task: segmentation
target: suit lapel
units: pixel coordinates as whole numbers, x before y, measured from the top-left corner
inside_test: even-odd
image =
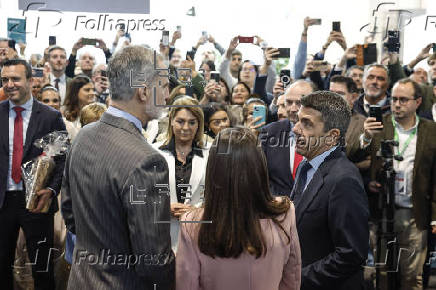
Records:
[[[279,147],[283,149],[283,153],[277,156],[282,156],[281,161],[285,163],[283,167],[280,168],[287,168],[287,175],[288,185],[290,186],[293,180],[291,166],[290,158],[291,154],[290,150],[291,146],[291,142],[293,142],[294,136],[294,135],[291,130],[291,122],[290,121],[286,122],[285,121],[286,127],[282,130],[280,131],[279,140]],[[285,144],[289,146],[283,146],[280,144]],[[295,150],[291,153],[295,155]],[[281,136],[282,132],[284,133],[284,136]]]
[[[303,215],[305,211],[315,198],[319,192],[324,183],[324,177],[328,174],[330,170],[329,170],[333,163],[335,159],[340,158],[342,154],[342,149],[343,148],[339,147],[328,155],[315,173],[309,184],[307,185],[306,189],[302,194],[300,200],[296,206],[296,213],[297,225],[299,224]]]
[[[301,218],[306,209],[311,203],[319,191],[324,182],[324,173],[321,167],[324,165],[321,165],[321,166],[316,172],[313,177],[311,181],[308,185],[305,191],[303,192],[299,202],[297,206],[296,207],[296,215],[297,223],[301,222]]]
[[[189,183],[191,186],[191,191],[193,199],[191,201],[187,199],[187,203],[191,204],[194,199],[194,195],[198,192],[199,192],[198,188],[200,185],[202,181],[203,177],[205,173],[207,158],[205,154],[205,150],[203,150],[203,158],[195,154],[194,155],[192,162],[192,166],[191,175]]]
[[[0,144],[4,149],[7,154],[9,151],[9,101],[6,100],[1,103],[0,104],[0,124],[2,124],[1,128],[0,139]]]
[[[427,127],[427,122],[420,120],[420,122],[418,126],[417,136],[416,151],[414,164],[413,173],[413,180],[415,180],[416,174],[416,170],[422,162],[420,162],[424,153],[427,135],[434,134],[434,132],[433,132],[429,134]]]
[[[35,100],[33,102],[31,115],[28,126],[26,134],[26,139],[25,144],[23,150],[23,159],[25,157],[33,142],[33,139],[38,126],[41,123],[39,119],[40,110],[41,110],[39,103]]]

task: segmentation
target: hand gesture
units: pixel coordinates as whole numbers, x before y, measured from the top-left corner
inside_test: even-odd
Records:
[[[380,132],[380,129],[383,129],[383,125],[381,122],[377,122],[375,117],[368,117],[364,122],[364,135],[366,139],[371,139],[377,134]]]

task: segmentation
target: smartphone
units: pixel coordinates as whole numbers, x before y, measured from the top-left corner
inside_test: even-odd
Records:
[[[49,36],[49,46],[56,45],[56,36]]]
[[[208,36],[207,31],[202,31],[202,36],[204,39],[203,45],[204,44],[207,42]]]
[[[216,80],[214,81],[217,83],[221,82],[220,81],[220,73],[216,71],[212,71],[210,74],[210,79]]]
[[[43,77],[43,68],[36,68],[32,67],[32,77]]]
[[[280,80],[283,84],[285,89],[290,83],[291,81],[291,74],[290,70],[286,69],[282,69],[280,72]]]
[[[165,46],[169,46],[169,31],[164,31],[166,30],[162,31],[162,44]]]
[[[253,43],[254,41],[254,37],[248,37],[238,36],[239,42],[240,43]]]
[[[179,24],[177,27],[177,31],[181,33],[181,26]]]
[[[399,31],[395,31],[389,30],[388,33],[388,41],[386,45],[387,47],[388,52],[392,52],[399,53],[400,49],[400,33]]]
[[[329,70],[329,65],[327,61],[318,60],[314,60],[313,63],[314,69],[312,70],[317,71],[325,71]]]
[[[332,31],[335,31],[340,32],[341,30],[340,26],[341,26],[339,21],[335,21],[333,22],[332,23]]]
[[[322,19],[311,19],[313,20],[313,24],[311,25],[321,25],[322,23]]]
[[[362,45],[357,45],[356,48],[356,64],[360,66],[368,65],[369,64],[376,63],[377,61],[377,48],[376,43],[370,43]]]
[[[383,125],[382,112],[381,107],[376,105],[371,105],[369,108],[369,117],[375,117],[377,122],[381,122]],[[380,130],[382,129],[377,129]]]
[[[254,119],[258,117],[261,117],[261,119],[253,124],[256,125],[257,125],[263,122],[266,122],[266,107],[262,105],[255,105],[253,108],[253,115],[252,113],[253,119]],[[260,128],[259,128],[256,130],[260,130]]]
[[[96,39],[84,38],[82,40],[82,44],[85,45],[96,45]]]
[[[273,58],[290,58],[290,48],[278,48],[279,52],[279,55],[274,56]]]
[[[101,77],[107,77],[107,71],[105,70],[101,70]]]
[[[436,52],[436,43],[433,43],[432,50],[433,48],[433,54],[435,54]]]

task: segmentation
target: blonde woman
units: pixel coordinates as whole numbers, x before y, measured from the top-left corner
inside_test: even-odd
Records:
[[[204,143],[204,117],[203,112],[197,100],[188,96],[181,96],[175,100],[173,104],[179,107],[172,107],[169,114],[169,119],[165,142],[154,144],[165,158],[168,164],[169,170],[169,184],[172,220],[171,223],[171,237],[173,250],[176,251],[179,228],[178,220],[182,214],[194,208],[201,206],[203,201],[203,194],[206,163],[207,165],[208,152]],[[196,107],[182,107],[184,106],[198,106]]]

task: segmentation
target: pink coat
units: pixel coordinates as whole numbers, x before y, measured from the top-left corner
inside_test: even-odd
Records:
[[[236,259],[230,258],[212,258],[203,254],[199,250],[197,241],[198,223],[182,223],[179,235],[179,241],[176,259],[176,290],[183,290],[296,290],[300,289],[301,277],[301,261],[299,241],[296,227],[294,207],[292,203],[289,210],[286,214],[282,225],[291,238],[290,245],[282,230],[269,219],[261,219],[261,226],[267,246],[267,255],[258,259],[253,256],[245,253]],[[199,214],[188,213],[182,217],[182,221],[192,221],[196,217],[201,216],[201,209]],[[278,220],[284,218],[279,216]]]

